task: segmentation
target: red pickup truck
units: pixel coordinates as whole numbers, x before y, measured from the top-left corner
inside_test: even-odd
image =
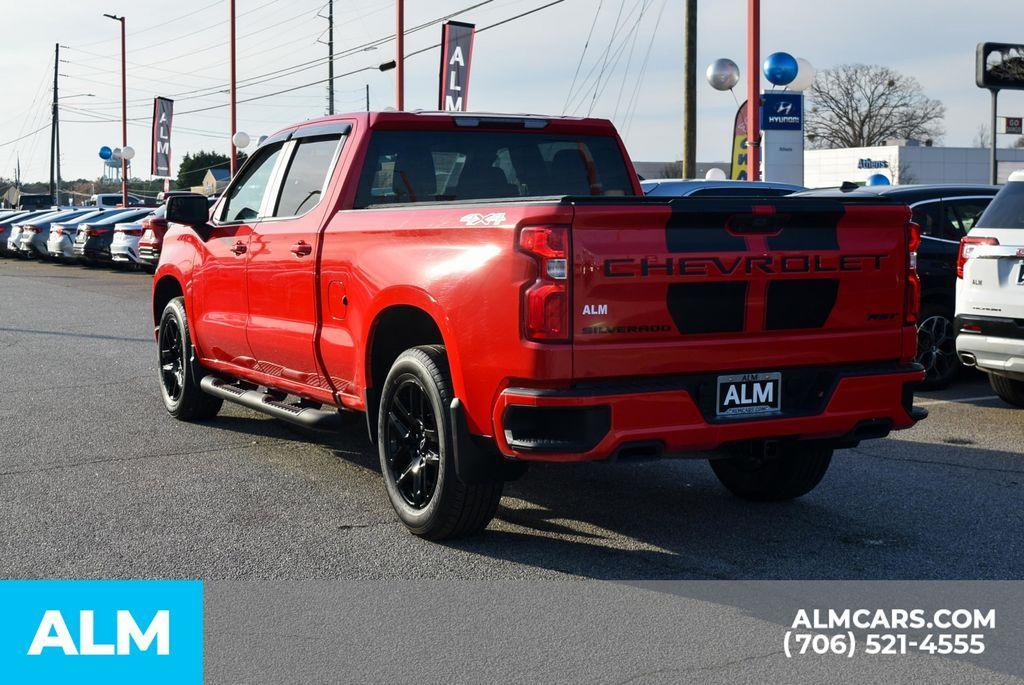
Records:
[[[645,198],[622,144],[610,122],[592,119],[438,113],[382,112],[337,116],[296,125],[266,139],[240,170],[211,212],[202,198],[182,196],[167,201],[167,233],[152,290],[161,393],[169,413],[182,420],[208,419],[228,400],[309,428],[334,429],[363,414],[379,453],[387,494],[402,521],[415,533],[435,540],[480,531],[493,518],[504,482],[519,475],[527,463],[650,458],[708,452],[714,473],[733,494],[753,500],[790,499],[809,492],[821,479],[835,450],[912,425],[926,413],[912,406],[913,388],[924,376],[915,358],[918,285],[913,258],[918,238],[907,207],[879,200]]]

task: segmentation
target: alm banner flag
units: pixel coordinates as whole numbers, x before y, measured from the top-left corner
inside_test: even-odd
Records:
[[[439,99],[438,109],[442,111],[467,111],[468,89],[475,25],[461,22],[449,21],[442,25],[441,64]]]
[[[152,152],[151,175],[157,177],[171,177],[171,145],[170,141],[173,113],[173,100],[157,96],[154,100],[152,135]]]

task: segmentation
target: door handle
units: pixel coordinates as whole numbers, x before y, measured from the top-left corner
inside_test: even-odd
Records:
[[[247,247],[244,242],[238,241],[230,249],[230,251],[237,255],[243,254],[247,251]]]
[[[297,256],[307,256],[311,254],[312,250],[312,246],[304,241],[299,241],[291,246],[290,251]]]

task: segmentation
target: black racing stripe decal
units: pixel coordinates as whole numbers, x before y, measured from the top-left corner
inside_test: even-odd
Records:
[[[780,233],[767,239],[768,250],[780,251],[839,250],[837,232],[838,224],[843,215],[842,212],[830,211],[798,212],[783,219],[784,226]]]
[[[839,279],[801,279],[772,281],[767,285],[765,325],[766,330],[808,329],[819,328],[824,326],[836,303],[840,284]]]
[[[741,237],[732,235],[725,230],[726,215],[720,209],[721,203],[682,198],[671,203],[671,214],[666,225],[666,243],[669,253],[693,253],[742,252],[746,251],[746,241]]]
[[[675,326],[681,334],[696,334],[738,332],[743,331],[748,284],[745,280],[732,282],[702,283],[675,283],[668,286],[667,305]]]

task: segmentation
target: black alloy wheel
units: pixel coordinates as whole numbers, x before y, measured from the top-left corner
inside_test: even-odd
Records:
[[[438,481],[441,449],[438,433],[439,422],[431,401],[422,385],[414,375],[408,374],[400,379],[387,407],[386,433],[383,437],[385,443],[387,467],[400,496],[411,507],[418,510],[426,507],[434,496]]]
[[[940,389],[950,384],[961,367],[956,350],[956,337],[952,320],[945,314],[935,311],[925,312],[918,326],[918,343],[917,362],[924,367],[926,375],[921,387],[928,389]]]
[[[185,366],[186,362],[181,332],[176,319],[172,317],[165,317],[161,323],[159,338],[159,356],[161,381],[165,392],[172,402],[178,402],[182,396],[185,380]]]

